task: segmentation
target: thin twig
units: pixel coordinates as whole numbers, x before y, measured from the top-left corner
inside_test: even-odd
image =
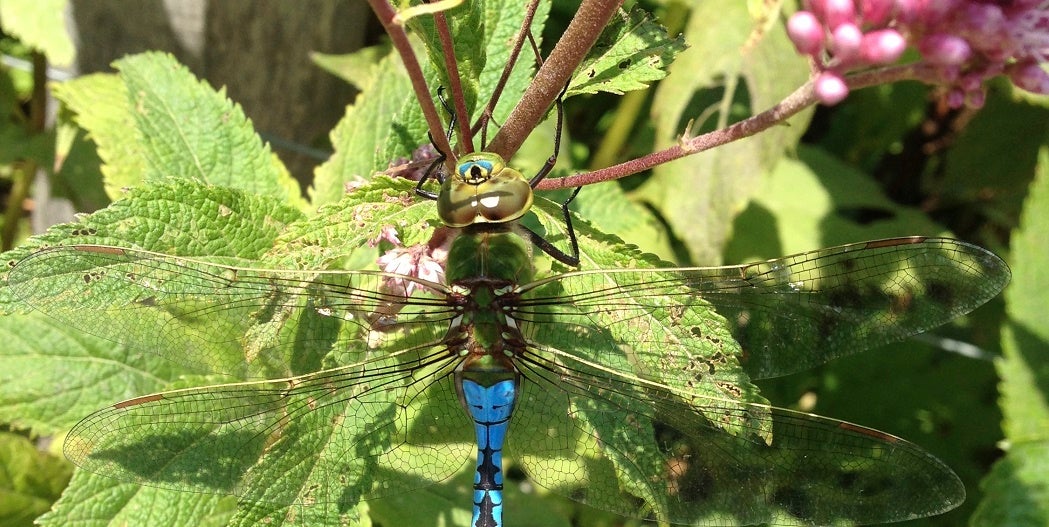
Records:
[[[621,4],[623,0],[583,0],[582,4],[563,35],[537,73],[535,78],[492,141],[487,150],[498,154],[507,159],[515,153],[528,135],[537,126],[570,79],[578,66],[584,59]]]
[[[515,37],[508,60],[495,87],[489,100],[473,128],[475,132],[479,131],[482,135],[482,149],[485,145],[487,124],[492,119],[495,107],[501,95],[518,60],[525,38],[529,34],[539,2],[539,0],[531,0],[527,6],[521,29]]]
[[[39,166],[30,156],[23,160],[13,164],[11,184],[3,217],[3,223],[0,227],[0,249],[6,251],[13,248],[25,208],[25,202],[29,195],[32,181],[35,177]],[[26,122],[26,132],[35,136],[43,133],[46,127],[47,109],[47,60],[44,54],[34,50],[31,54],[32,64],[32,90],[28,118]]]
[[[420,66],[408,40],[407,34],[402,26],[393,22],[396,12],[392,6],[385,0],[368,0],[369,4],[389,36],[406,69],[429,129],[431,135],[438,149],[443,152],[451,152],[451,148],[442,130],[443,126]],[[453,170],[455,161],[449,155],[445,162],[448,170]]]
[[[563,178],[544,179],[536,188],[542,190],[569,188],[618,179],[650,169],[658,165],[751,136],[781,123],[817,102],[813,89],[813,81],[810,80],[772,107],[765,111],[721,129],[712,131],[692,138],[684,138],[676,145],[654,153],[606,168]],[[921,65],[908,65],[891,67],[854,74],[846,79],[850,90],[902,80],[919,80],[932,83],[936,78],[934,71]]]
[[[453,107],[457,117],[456,121],[459,132],[459,143],[460,153],[464,154],[473,152],[473,139],[468,120],[468,114],[464,97],[460,74],[455,54],[455,49],[452,35],[443,12],[435,12],[434,17],[435,27],[439,38],[441,42],[450,91],[452,95]],[[455,152],[448,151],[451,157],[455,158]]]

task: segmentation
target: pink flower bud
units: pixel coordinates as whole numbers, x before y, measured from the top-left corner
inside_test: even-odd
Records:
[[[896,0],[896,14],[899,21],[903,23],[913,23],[920,17],[918,2],[920,0]]]
[[[1032,61],[1014,65],[1009,71],[1009,77],[1016,86],[1033,93],[1042,94],[1049,94],[1049,74],[1040,65]]]
[[[941,23],[950,14],[960,8],[959,2],[964,0],[915,0],[914,4],[918,18],[926,25],[935,25]]]
[[[937,34],[924,37],[919,44],[919,50],[925,60],[930,63],[942,65],[959,65],[968,60],[972,53],[969,44],[963,39],[953,35]]]
[[[788,34],[799,53],[814,56],[822,50],[824,35],[823,27],[815,16],[811,12],[805,11],[798,11],[790,17],[787,23]]]
[[[824,5],[825,12],[824,19],[828,27],[833,30],[842,24],[849,23],[857,24],[857,21],[853,0],[825,0]]]
[[[900,33],[893,29],[883,29],[866,33],[863,37],[860,48],[860,54],[864,61],[874,64],[889,64],[897,61],[902,54],[906,47],[906,41]]]
[[[965,93],[963,90],[956,88],[951,88],[946,96],[946,101],[949,107],[953,109],[957,109],[963,107],[965,103]]]
[[[814,92],[818,100],[823,104],[829,106],[837,104],[848,95],[849,89],[844,80],[838,73],[830,71],[822,71],[816,79],[814,85]]]
[[[880,26],[886,23],[891,16],[894,5],[894,0],[860,0],[860,15],[864,23],[867,27]]]
[[[858,26],[851,23],[845,23],[840,25],[833,31],[831,43],[831,47],[836,58],[845,63],[851,62],[859,53],[863,35]]]
[[[969,73],[961,76],[956,83],[960,88],[968,92],[976,90],[979,90],[982,85],[984,77],[980,74],[976,73]]]
[[[947,65],[943,66],[938,66],[935,70],[938,74],[941,83],[948,84],[957,83],[962,75],[961,68],[956,65]]]
[[[1002,38],[1006,21],[1005,16],[1000,6],[989,3],[985,4],[969,3],[962,12],[967,34],[971,38],[985,38],[998,40]]]
[[[826,0],[808,0],[805,2],[805,6],[809,12],[813,13],[817,18],[821,20],[825,20],[826,16]]]

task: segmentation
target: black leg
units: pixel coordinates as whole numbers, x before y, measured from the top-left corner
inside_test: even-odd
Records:
[[[563,102],[562,98],[568,87],[567,83],[555,101],[556,114],[557,122],[555,132],[555,139],[553,152],[541,169],[529,182],[530,186],[534,188],[551,172],[555,165],[559,154],[563,124]]]
[[[571,195],[561,205],[563,216],[566,226],[567,234],[569,238],[571,249],[570,261],[562,259],[561,261],[571,266],[578,266],[579,262],[579,251],[577,238],[573,227],[569,209],[569,205],[581,191],[582,186],[575,188]]]
[[[562,211],[571,248],[571,255],[555,247],[548,241],[529,229],[525,228],[532,242],[548,255],[569,266],[575,267],[579,265],[579,255],[578,242],[573,228],[569,210],[569,205],[579,193],[582,187],[577,187],[569,197],[561,205]],[[567,83],[555,101],[557,123],[555,133],[554,151],[540,170],[529,182],[530,186],[534,188],[551,172],[555,165],[559,154],[564,117],[563,102],[563,97],[568,87]]]
[[[426,181],[430,179],[436,179],[439,183],[443,183],[443,177],[437,169],[447,158],[447,154],[439,149],[435,143],[431,134],[428,131],[428,136],[431,144],[438,153],[438,157],[431,163],[419,181],[415,189],[415,193],[420,196],[432,200],[437,200],[438,196],[437,193],[427,191],[422,188]],[[437,96],[442,106],[449,115],[449,122],[446,134],[446,140],[450,143],[456,121],[456,115],[443,95],[444,87],[438,87]]]

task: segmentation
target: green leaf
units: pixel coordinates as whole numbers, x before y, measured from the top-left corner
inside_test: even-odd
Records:
[[[27,438],[7,432],[0,432],[0,525],[11,527],[31,526],[35,517],[49,509],[69,480],[71,472],[71,466],[58,457],[39,451]]]
[[[706,119],[711,111],[716,119],[697,122],[693,134],[715,129],[768,109],[806,80],[808,68],[804,59],[798,56],[780,24],[767,26],[770,14],[750,14],[745,2],[701,2],[693,8],[685,34],[690,48],[681,54],[670,68],[669,75],[659,86],[652,106],[658,149],[676,143],[691,119]],[[797,142],[804,131],[811,110],[791,118],[785,126],[778,126],[751,137],[724,145],[716,149],[655,167],[651,178],[637,191],[636,197],[647,201],[656,208],[673,230],[673,235],[685,243],[693,264],[716,265],[721,258],[723,244],[730,236],[731,219],[742,209],[758,187],[760,181]]]
[[[998,364],[1002,377],[1000,402],[1004,418],[1003,428],[1007,437],[1012,443],[1049,442],[1049,344],[1049,330],[1045,323],[1044,296],[1039,292],[1049,290],[1049,270],[1044,264],[1045,248],[1049,242],[1049,149],[1042,147],[1038,157],[1038,170],[1025,202],[1020,224],[1012,237],[1012,253],[1013,281],[1006,295],[1007,306],[1010,322],[1006,327],[1003,342],[1003,360]]]
[[[371,177],[374,172],[386,169],[396,156],[407,156],[420,145],[419,138],[425,137],[426,127],[420,118],[410,123],[390,116],[404,117],[412,112],[419,113],[418,106],[412,95],[408,77],[396,54],[387,54],[374,67],[374,73],[361,76],[372,81],[366,85],[359,85],[361,91],[353,105],[347,107],[345,115],[331,132],[331,142],[335,150],[331,158],[317,168],[314,182],[309,194],[314,208],[339,201],[347,193],[347,186]]]
[[[873,180],[820,149],[803,145],[798,148],[798,159],[783,158],[770,174],[758,184],[752,201],[736,218],[732,227],[735,234],[725,250],[726,261],[737,263],[767,259],[820,247],[837,245],[859,240],[885,238],[902,235],[944,235],[946,230],[930,220],[922,211],[893,202]],[[867,217],[876,217],[877,221],[869,221]]]
[[[139,247],[182,256],[200,255],[215,258],[257,259],[271,249],[276,238],[289,222],[299,217],[299,213],[267,198],[249,195],[230,189],[202,185],[188,180],[167,185],[147,187],[78,223],[57,226],[14,251],[6,253],[10,263],[17,262],[44,245],[96,244]],[[94,303],[97,310],[82,312],[74,307],[53,310],[51,314],[69,325],[90,333],[132,344],[135,351],[155,349],[156,331],[149,323],[168,328],[166,345],[186,347],[184,363],[193,371],[202,372],[198,367],[207,364],[205,371],[244,375],[239,369],[244,360],[240,344],[232,342],[221,351],[213,348],[202,349],[195,339],[201,335],[221,334],[239,326],[242,333],[251,320],[233,320],[217,317],[196,321],[184,326],[164,322],[171,314],[143,310],[139,321],[128,321],[122,312],[110,313],[105,302],[116,305],[138,302],[139,298],[94,297],[83,299],[86,305]],[[35,296],[37,306],[52,292],[56,295],[68,294],[68,290],[86,279],[85,270],[78,265],[67,268],[46,268],[41,276],[24,277],[19,294]],[[12,293],[9,287],[2,290],[6,294]],[[180,356],[171,356],[178,363]]]
[[[1049,523],[1049,404],[1049,334],[1045,323],[1044,291],[1049,289],[1049,271],[1044,264],[1045,248],[1049,241],[1049,151],[1043,147],[1038,154],[1038,170],[1025,202],[1020,225],[1012,235],[1014,280],[1007,294],[1007,310],[1011,319],[1003,332],[1003,357],[997,364],[1000,376],[1000,401],[1007,444],[1006,457],[998,461],[982,484],[986,497],[973,517],[972,526],[1040,526]]]
[[[435,204],[414,195],[415,181],[377,177],[373,181],[346,194],[339,202],[323,208],[314,216],[289,226],[276,241],[272,252],[264,258],[268,264],[276,268],[325,269],[341,263],[340,268],[353,269],[374,268],[374,263],[379,254],[377,244],[383,227],[393,227],[404,246],[410,246],[427,242],[436,223],[434,211]],[[356,262],[346,266],[347,261]]]
[[[1005,90],[994,90],[992,85],[985,105],[964,128],[964,132],[946,153],[943,167],[934,167],[943,173],[930,178],[936,185],[935,192],[941,195],[939,199],[949,203],[975,203],[981,208],[995,207],[1001,215],[1016,219],[1027,206],[1023,199],[1035,173],[1040,170],[1039,149],[1043,147],[1049,134],[1049,107],[1026,100],[1013,100],[1006,96]],[[1007,161],[1000,156],[991,154],[1009,152]],[[1008,228],[1013,225],[1009,224],[995,227]]]
[[[38,524],[45,527],[56,526],[79,525],[87,527],[105,527],[115,525],[148,525],[152,527],[184,527],[188,525],[204,527],[222,527],[236,502],[232,498],[210,495],[167,491],[155,488],[120,482],[113,479],[94,475],[82,470],[74,472],[72,481],[52,510],[37,520]]]
[[[114,64],[121,71],[115,79],[111,76],[92,77],[87,81],[66,86],[59,96],[74,111],[88,115],[81,123],[99,144],[100,155],[108,166],[120,167],[112,171],[104,166],[107,190],[114,199],[123,188],[148,183],[160,183],[180,179],[189,179],[236,188],[282,199],[294,204],[301,204],[298,187],[276,157],[255,133],[240,107],[195,78],[169,55],[158,53],[147,53],[124,58]]]
[[[67,112],[61,112],[55,127],[55,158],[61,160],[60,167],[52,178],[51,194],[70,200],[73,204],[75,210],[88,212],[100,209],[111,202],[104,190],[103,176],[100,169],[102,163],[94,143],[87,139],[84,131],[69,120]]]
[[[623,368],[639,368],[646,374],[656,376],[669,383],[681,382],[671,387],[719,399],[731,399],[743,402],[764,402],[737,361],[742,352],[728,330],[728,326],[709,304],[698,302],[691,303],[683,311],[670,314],[673,309],[669,304],[658,309],[656,299],[639,295],[635,302],[651,306],[646,310],[647,316],[634,318],[625,323],[613,313],[590,313],[590,324],[610,328],[617,343],[630,342],[636,355],[633,359],[644,364],[632,364]],[[597,231],[584,219],[575,216],[573,223],[580,246],[580,269],[596,270],[642,269],[664,267],[668,265],[653,256],[624,245],[618,237]],[[725,362],[698,386],[685,385],[690,377],[682,373],[687,364],[668,366],[665,361],[683,360],[686,355],[708,360],[716,356]],[[543,223],[551,230],[546,233],[553,242],[565,237],[559,206],[547,200],[537,200],[537,213],[545,216]],[[579,335],[566,331],[564,347],[579,346]],[[667,355],[664,350],[673,341],[675,349],[688,349],[688,353],[674,354],[677,359]],[[604,354],[605,343],[597,342],[592,348],[594,354]],[[615,290],[616,277],[610,273],[606,287],[611,291]],[[602,290],[601,282],[595,281],[591,290]],[[644,342],[634,342],[638,334],[646,335]],[[567,295],[586,292],[568,290]],[[730,385],[735,389],[726,391],[724,387]]]
[[[673,259],[673,252],[666,232],[648,209],[629,199],[620,186],[615,184],[590,185],[583,190],[573,204],[573,208],[578,210],[580,216],[587,218],[593,225],[602,231],[615,233],[627,243],[637,246],[642,251],[654,254],[665,260]]]
[[[301,218],[301,213],[270,198],[256,196],[235,190],[188,181],[175,181],[168,184],[148,186],[130,191],[125,198],[94,214],[84,217],[81,221],[52,227],[47,233],[34,237],[18,248],[3,254],[9,269],[14,263],[45,246],[79,244],[126,245],[176,255],[257,258],[272,248],[274,241],[287,225]],[[11,301],[8,288],[0,288],[0,307]]]
[[[1012,447],[1006,457],[996,462],[981,485],[987,497],[980,505],[968,524],[973,527],[1041,527],[1049,523],[1049,493],[1046,489],[1046,475],[1049,471],[1049,442],[1042,442],[1019,444]]]
[[[124,189],[141,183],[146,169],[146,160],[135,135],[127,133],[135,128],[127,96],[127,89],[116,75],[106,74],[89,74],[64,83],[54,84],[53,89],[54,96],[76,114],[75,121],[86,131],[97,146],[98,155],[103,162],[101,169],[110,199],[116,199]]]
[[[378,45],[364,48],[352,53],[339,55],[314,52],[310,56],[314,63],[323,69],[344,80],[348,83],[362,90],[372,85],[378,72],[377,66],[383,57],[390,53],[389,45]]]
[[[65,15],[67,8],[67,0],[6,0],[0,3],[0,20],[3,24],[4,32],[16,36],[24,43],[44,53],[51,63],[63,66],[70,66],[76,53],[65,24]]]
[[[672,38],[668,36],[665,28],[650,19],[648,14],[640,10],[636,10],[614,19],[604,30],[593,48],[592,53],[580,66],[570,82],[565,97],[582,94],[593,94],[601,92],[618,94],[646,88],[651,83],[666,77],[668,65],[686,48],[683,36]]]
[[[133,353],[104,339],[87,335],[63,323],[39,313],[25,315],[10,315],[0,318],[0,336],[7,344],[0,349],[5,366],[0,372],[0,382],[5,387],[0,393],[0,421],[32,430],[35,435],[51,435],[67,430],[84,416],[105,405],[162,389],[176,376],[172,364],[152,354]]]

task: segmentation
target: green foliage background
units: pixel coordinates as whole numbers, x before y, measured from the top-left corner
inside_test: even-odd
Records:
[[[1032,526],[1049,524],[1049,339],[1044,321],[1049,235],[1049,100],[1022,94],[1001,81],[990,84],[985,108],[957,113],[942,111],[931,88],[907,82],[855,92],[839,107],[806,112],[774,130],[621,181],[585,188],[577,202],[579,216],[653,254],[682,263],[710,265],[773,257],[835,244],[899,235],[953,235],[993,249],[1013,266],[1014,280],[1003,297],[930,337],[840,360],[812,371],[761,384],[771,402],[885,430],[923,446],[960,473],[970,495],[965,505],[947,514],[900,525]],[[100,200],[129,198],[90,219],[107,227],[105,239],[69,224],[4,255],[11,262],[43,244],[81,237],[87,242],[132,243],[172,254],[262,258],[279,238],[317,240],[317,252],[297,254],[295,264],[319,267],[371,258],[356,252],[368,234],[351,231],[352,209],[344,200],[344,184],[379,171],[425,142],[425,127],[398,58],[379,45],[347,56],[322,57],[317,63],[360,88],[361,94],[329,137],[333,155],[316,169],[313,186],[303,194],[236,104],[161,53],[119,59],[112,74],[91,75],[51,86],[64,110],[54,133],[31,133],[19,123],[19,107],[32,87],[24,73],[2,69],[0,165],[12,166],[28,157],[47,168],[64,159],[54,178],[65,182],[68,194],[84,211]],[[720,1],[647,6],[691,47],[683,52],[636,17],[608,36],[614,48],[670,62],[666,79],[651,69],[597,77],[604,85],[575,84],[566,103],[568,134],[556,176],[587,169],[606,151],[614,163],[668,146],[694,118],[693,134],[715,129],[766,109],[806,80],[808,69],[784,37],[782,14],[759,2]],[[50,508],[71,472],[55,449],[42,448],[86,414],[115,401],[176,386],[207,383],[148,355],[129,361],[123,350],[31,314],[0,317],[3,365],[0,369],[0,525],[26,525]],[[76,517],[85,524],[196,525],[251,524],[251,511],[236,511],[231,498],[166,493],[76,473],[69,492],[41,524],[60,525]],[[371,519],[395,525],[466,524],[468,473],[455,482],[365,505]],[[25,54],[30,45],[55,59],[69,56],[59,22],[36,2],[4,1],[0,14],[6,52]],[[513,517],[513,525],[615,525],[636,523],[553,498],[512,489],[507,499],[537,515]],[[520,27],[517,19],[505,17],[464,43],[460,59],[473,73],[467,91],[478,102],[489,92],[501,62],[484,48]],[[525,173],[534,172],[549,154],[553,125],[545,121],[512,162]],[[537,25],[546,17],[543,46],[550,49],[574,7],[543,2]],[[503,116],[527,86],[531,68],[526,59],[515,71],[496,116]],[[973,358],[945,351],[943,337],[974,344],[990,355]],[[493,3],[467,20],[479,21],[514,9]],[[597,69],[622,62],[597,55],[586,66]],[[251,196],[242,200],[217,187],[235,188]],[[427,75],[436,86],[441,73],[429,63]]]

